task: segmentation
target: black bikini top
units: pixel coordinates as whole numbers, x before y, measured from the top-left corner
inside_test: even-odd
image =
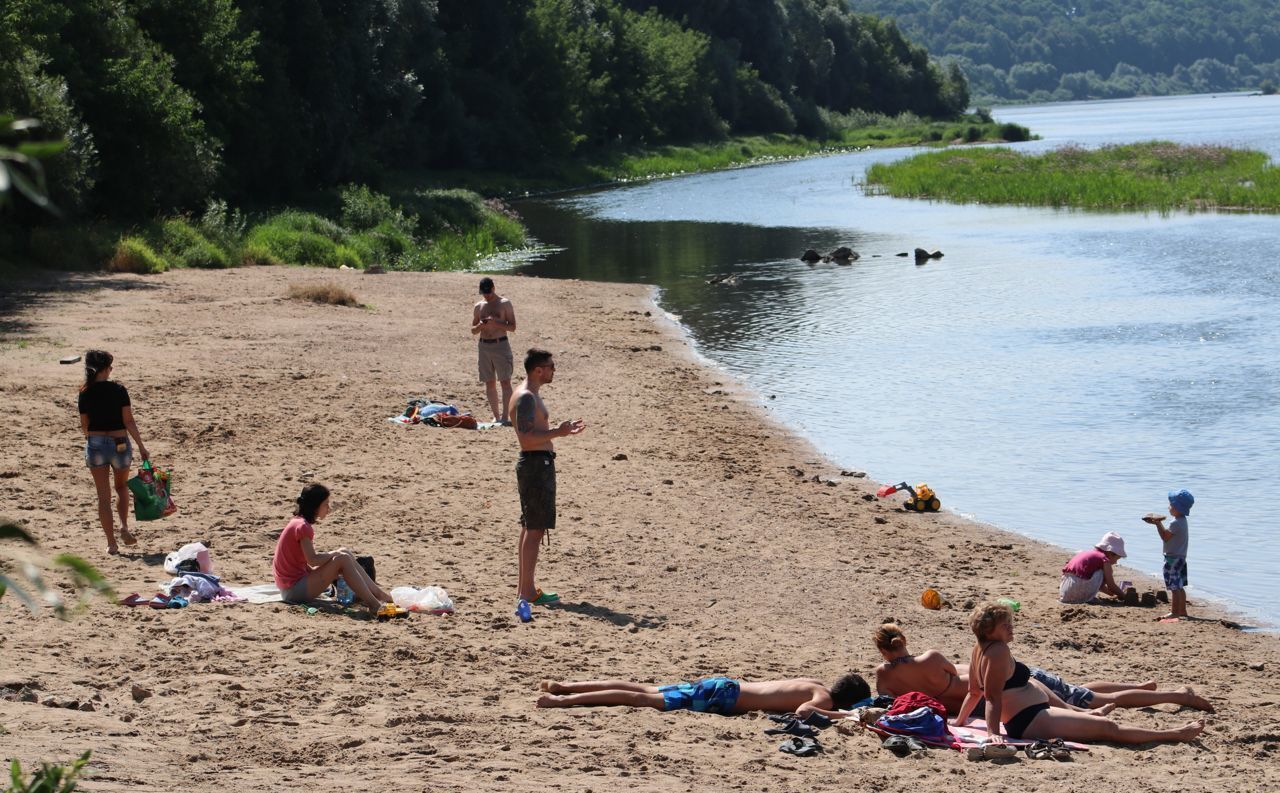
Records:
[[[1029,683],[1031,675],[1029,667],[1019,661],[1015,661],[1014,670],[1003,686],[1003,690],[1009,690],[1023,687]],[[983,654],[985,655],[986,649],[991,646],[990,644],[983,648]]]

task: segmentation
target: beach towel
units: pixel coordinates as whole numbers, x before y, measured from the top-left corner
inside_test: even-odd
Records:
[[[252,604],[259,604],[283,602],[281,593],[274,583],[267,583],[244,587],[227,588],[232,594]]]
[[[951,734],[964,745],[972,745],[990,739],[990,734],[987,729],[984,719],[972,719],[962,727],[950,726]],[[1005,742],[1019,747],[1033,744],[1036,739],[1016,739],[1005,736]],[[1068,748],[1079,751],[1088,751],[1088,746],[1077,742],[1063,741]]]
[[[960,750],[964,746],[954,737],[932,737],[914,734],[914,737],[927,745],[935,747]],[[878,736],[882,739],[895,735],[900,735],[905,733],[893,732],[882,728],[875,724],[864,724],[851,719],[842,720],[841,724],[854,724]]]
[[[875,722],[875,726],[891,733],[912,736],[950,744],[951,738],[946,720],[933,708],[926,705],[907,712],[887,713]]]

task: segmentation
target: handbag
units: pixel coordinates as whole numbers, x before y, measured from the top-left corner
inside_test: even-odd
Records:
[[[171,497],[171,471],[154,469],[149,460],[144,460],[138,474],[127,481],[127,485],[134,497],[134,513],[137,521],[148,521],[160,519],[176,512],[177,508]]]

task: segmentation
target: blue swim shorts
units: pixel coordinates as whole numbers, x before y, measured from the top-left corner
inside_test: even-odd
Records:
[[[1068,704],[1083,708],[1089,708],[1094,695],[1092,690],[1068,683],[1060,677],[1042,669],[1034,667],[1029,667],[1032,678],[1039,681],[1063,701]]]
[[[128,438],[119,439],[107,436],[87,436],[84,450],[84,456],[87,468],[95,468],[108,465],[117,470],[126,470],[130,468],[132,461],[132,447]]]
[[[1185,556],[1164,555],[1163,576],[1166,589],[1172,592],[1185,589],[1188,581],[1187,565]]]
[[[711,677],[692,683],[685,682],[659,687],[664,699],[664,711],[670,711],[686,709],[696,712],[716,713],[722,715],[731,715],[740,693],[739,681],[723,677]]]

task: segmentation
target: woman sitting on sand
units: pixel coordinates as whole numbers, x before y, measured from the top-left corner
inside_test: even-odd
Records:
[[[110,380],[114,356],[103,350],[90,350],[85,353],[85,381],[77,398],[82,431],[85,436],[84,458],[93,478],[96,490],[99,520],[107,540],[107,554],[114,555],[119,552],[114,531],[111,494],[113,479],[120,525],[120,536],[126,546],[136,545],[136,539],[128,529],[129,497],[127,482],[134,453],[128,436],[135,441],[142,461],[150,459],[133,417],[129,394],[124,386]]]
[[[978,606],[970,615],[970,627],[978,640],[971,654],[969,683],[966,695],[953,723],[962,726],[981,702],[984,706],[982,712],[993,738],[1062,739],[1080,741],[1106,741],[1129,744],[1157,741],[1191,741],[1205,729],[1203,720],[1192,721],[1178,729],[1156,730],[1120,725],[1105,716],[1051,706],[1045,689],[1032,680],[1029,667],[1013,658],[1009,646],[1014,634],[1013,613],[1008,606],[996,603],[985,603]]]
[[[894,623],[885,623],[873,633],[874,644],[886,662],[875,670],[876,691],[894,697],[913,691],[920,691],[938,700],[953,714],[959,711],[969,684],[969,665],[954,665],[938,650],[930,650],[920,655],[910,655],[904,632]],[[1137,708],[1160,704],[1177,704],[1212,712],[1213,706],[1187,686],[1171,692],[1158,690],[1156,681],[1135,682],[1093,681],[1077,686],[1066,682],[1059,676],[1036,667],[1029,667],[1033,679],[1041,683],[1049,693],[1051,705],[1081,710],[1098,709],[1105,714],[1115,707]]]
[[[322,484],[309,484],[296,500],[297,507],[293,517],[279,536],[272,563],[275,581],[285,603],[300,603],[315,599],[341,576],[354,593],[368,608],[371,616],[376,616],[383,603],[390,603],[393,599],[371,580],[350,551],[345,548],[326,553],[316,553],[313,543],[314,535],[313,524],[323,519],[330,511],[330,491]]]

